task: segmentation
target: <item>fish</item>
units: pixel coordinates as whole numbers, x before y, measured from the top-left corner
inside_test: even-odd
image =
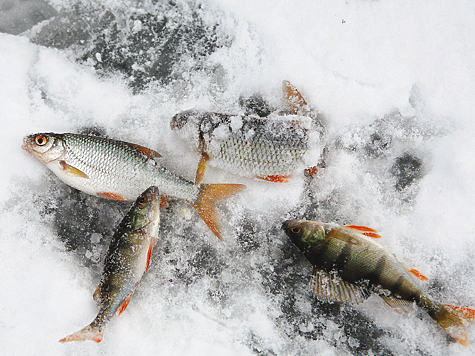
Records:
[[[221,230],[215,205],[216,201],[230,197],[243,189],[245,185],[239,184],[205,184],[197,185],[171,172],[160,163],[160,154],[152,149],[131,143],[96,136],[70,133],[38,133],[24,137],[22,148],[35,157],[48,168],[61,180],[72,187],[92,195],[115,200],[134,201],[138,195],[150,186],[158,186],[162,195],[162,199],[171,198],[183,199],[191,204],[214,234],[221,240]]]
[[[149,268],[152,250],[157,242],[160,222],[160,199],[158,187],[152,186],[139,196],[129,211],[120,223],[118,228],[112,238],[106,255],[102,274],[100,282],[93,296],[99,308],[98,314],[90,324],[81,330],[59,340],[61,343],[76,341],[92,340],[98,343],[102,341],[105,327],[112,318],[119,315],[126,309],[133,294],[143,275]]]
[[[469,308],[450,305],[440,303],[431,298],[421,287],[419,282],[428,280],[420,272],[398,261],[393,253],[376,241],[373,237],[381,237],[373,229],[352,225],[344,226],[333,223],[326,223],[304,220],[288,220],[283,223],[282,228],[290,239],[303,253],[314,268],[310,284],[316,297],[327,302],[339,302],[354,304],[362,302],[372,293],[379,295],[384,301],[398,313],[411,312],[415,304],[426,312],[450,335],[462,345],[468,346],[469,342],[465,326],[470,321],[475,320],[475,310]]]
[[[174,115],[170,123],[171,128],[177,135],[181,139],[190,145],[192,149],[200,154],[200,159],[196,173],[195,184],[200,183],[204,176],[208,164],[237,175],[280,183],[287,183],[294,174],[305,170],[312,175],[316,173],[325,145],[325,139],[326,131],[318,115],[313,115],[305,100],[295,87],[287,81],[283,82],[284,99],[286,106],[285,110],[272,113],[266,117],[261,117],[256,114],[246,115],[236,115],[214,112],[207,112],[196,110],[187,110]]]

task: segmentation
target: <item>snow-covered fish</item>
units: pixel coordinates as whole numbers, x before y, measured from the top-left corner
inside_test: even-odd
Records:
[[[314,271],[311,281],[311,285],[316,296],[320,299],[332,302],[359,303],[365,299],[371,292],[375,292],[390,306],[396,311],[400,313],[412,310],[414,303],[425,311],[456,340],[466,347],[469,342],[465,327],[466,322],[475,319],[475,310],[467,308],[445,305],[435,301],[428,296],[414,280],[428,280],[416,270],[408,267],[398,261],[393,253],[389,252],[385,247],[366,236],[379,237],[374,230],[360,226],[343,226],[331,223],[325,223],[303,220],[289,220],[284,222],[283,229],[292,241],[304,254],[314,267]]]
[[[62,134],[48,133],[39,133],[25,137],[22,148],[34,156],[67,184],[86,193],[111,199],[132,201],[147,188],[154,185],[158,187],[162,196],[184,199],[191,204],[215,235],[221,239],[218,218],[214,203],[218,200],[225,199],[242,190],[245,186],[238,184],[203,184],[199,186],[172,173],[159,164],[159,154],[151,149],[134,144],[95,136],[66,133]]]
[[[60,340],[60,342],[91,340],[98,342],[102,341],[104,327],[113,317],[122,313],[126,308],[136,287],[139,283],[143,275],[148,269],[152,250],[157,240],[160,220],[159,208],[160,204],[159,192],[157,187],[152,186],[139,196],[130,210],[121,222],[116,232],[113,236],[105,260],[101,280],[94,294],[94,299],[100,309],[96,317],[90,325]]]
[[[249,177],[256,177],[275,182],[288,182],[287,178],[298,172],[302,172],[306,169],[314,173],[320,160],[324,145],[325,130],[318,117],[312,117],[305,101],[298,91],[288,82],[284,80],[284,95],[287,108],[286,113],[276,112],[266,117],[255,115],[239,116],[219,113],[205,112],[190,110],[176,114],[171,121],[171,128],[201,156],[195,179],[197,185],[204,176],[207,162],[214,166],[238,175]]]

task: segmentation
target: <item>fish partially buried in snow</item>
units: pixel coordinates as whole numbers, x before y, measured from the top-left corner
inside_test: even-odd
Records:
[[[288,182],[287,178],[306,169],[314,173],[320,161],[324,146],[325,130],[317,115],[310,115],[307,104],[299,92],[289,82],[284,81],[284,98],[288,109],[284,112],[275,112],[266,117],[255,115],[240,116],[218,113],[189,110],[176,114],[171,121],[171,127],[179,137],[193,147],[201,156],[196,175],[195,183],[199,183],[204,176],[207,162],[216,167],[241,176],[250,177],[255,177],[274,182]]]
[[[101,281],[94,294],[94,299],[100,309],[96,317],[90,325],[60,340],[60,342],[91,340],[98,342],[102,340],[104,327],[113,317],[122,313],[127,306],[136,287],[139,283],[143,275],[148,269],[152,250],[157,240],[160,220],[159,206],[160,202],[159,192],[157,187],[152,186],[139,196],[130,210],[121,222],[110,243],[105,260]]]
[[[160,193],[164,196],[183,199],[191,204],[215,235],[221,239],[219,222],[214,202],[227,198],[242,190],[245,186],[238,184],[203,184],[199,186],[172,173],[159,163],[159,154],[151,149],[134,144],[95,136],[67,133],[62,134],[48,133],[40,133],[25,137],[22,148],[34,156],[67,184],[86,193],[111,199],[132,201],[148,187],[155,185],[160,189]]]
[[[316,296],[323,300],[333,302],[358,303],[362,301],[372,292],[379,294],[382,299],[396,311],[401,313],[411,310],[414,303],[422,309],[454,338],[463,345],[467,346],[469,342],[465,327],[467,322],[475,319],[475,310],[467,308],[445,305],[435,301],[428,296],[415,281],[417,279],[428,280],[416,270],[410,268],[399,262],[394,255],[383,246],[375,241],[372,237],[379,237],[374,230],[360,226],[343,226],[331,223],[325,223],[303,220],[289,220],[284,222],[283,229],[295,245],[299,248],[314,267],[314,271],[311,281],[311,285]]]

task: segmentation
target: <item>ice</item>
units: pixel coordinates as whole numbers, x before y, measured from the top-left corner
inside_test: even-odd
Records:
[[[475,214],[475,147],[473,118],[475,90],[474,4],[469,0],[450,4],[444,1],[311,1],[289,2],[237,0],[154,2],[105,1],[99,6],[89,0],[28,1],[44,10],[37,18],[21,22],[17,32],[1,25],[0,52],[0,116],[3,124],[2,175],[0,188],[1,350],[2,355],[125,355],[133,354],[194,355],[474,355],[475,325],[467,326],[472,345],[467,348],[452,342],[423,310],[400,316],[375,295],[356,307],[324,303],[313,299],[308,283],[312,268],[281,230],[282,221],[292,217],[371,226],[382,235],[381,243],[389,247],[399,259],[430,278],[424,287],[433,298],[449,304],[475,307],[475,230],[471,223]],[[281,105],[281,80],[289,80],[326,119],[328,145],[316,178],[297,176],[288,184],[277,184],[234,176],[213,167],[206,168],[205,183],[229,182],[247,184],[247,189],[218,205],[224,240],[219,242],[188,203],[179,200],[162,209],[160,236],[149,267],[125,312],[108,324],[102,344],[92,342],[61,344],[57,340],[89,324],[98,312],[91,295],[99,282],[103,259],[112,235],[130,205],[89,196],[68,187],[20,148],[23,136],[37,132],[89,132],[144,145],[161,153],[160,163],[192,181],[199,158],[170,129],[170,120],[176,113],[191,108],[240,115],[245,113],[266,116]],[[25,17],[24,1],[11,1],[16,7],[0,7],[2,15]],[[242,123],[234,119],[233,128]]]

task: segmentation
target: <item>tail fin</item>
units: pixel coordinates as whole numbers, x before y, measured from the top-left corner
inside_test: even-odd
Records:
[[[469,322],[475,320],[475,310],[467,308],[460,307],[449,305],[444,305],[443,309],[446,313],[442,313],[441,317],[436,318],[436,320],[440,326],[446,330],[454,339],[464,346],[469,346],[469,341],[465,326]]]
[[[206,224],[219,239],[222,239],[218,216],[216,209],[214,205],[216,201],[228,198],[242,190],[246,186],[239,184],[201,184],[200,191],[198,198],[192,205]]]
[[[59,340],[59,342],[64,343],[66,342],[77,341],[92,340],[98,343],[102,342],[103,336],[103,330],[89,325],[88,326],[79,331],[76,332]]]

